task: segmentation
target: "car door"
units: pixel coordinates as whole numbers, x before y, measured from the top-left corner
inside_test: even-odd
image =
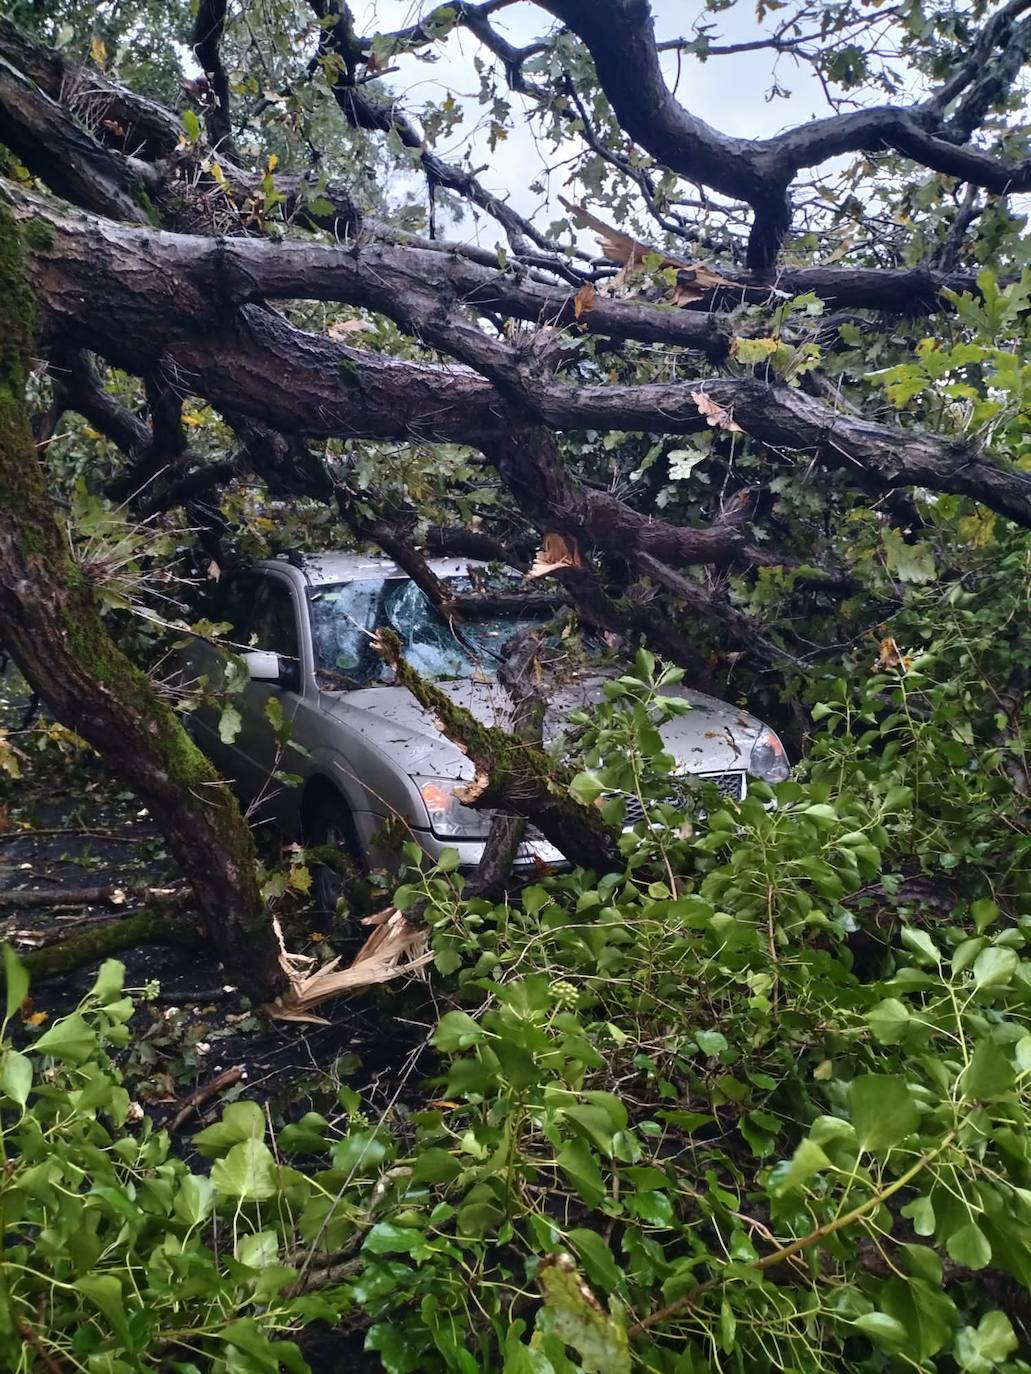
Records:
[[[275,774],[289,771],[288,747],[281,740],[274,718],[281,711],[283,721],[291,726],[301,701],[302,679],[299,609],[289,581],[269,571],[254,578],[254,598],[248,619],[248,648],[278,654],[286,675],[294,675],[290,685],[248,680],[235,703],[241,717],[239,731],[227,749],[226,770],[253,819],[269,819],[275,815],[284,784]]]

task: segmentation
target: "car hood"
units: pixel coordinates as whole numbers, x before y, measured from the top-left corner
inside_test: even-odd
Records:
[[[376,685],[354,691],[322,694],[322,710],[361,732],[368,741],[388,754],[411,775],[451,778],[472,778],[472,764],[459,749],[438,730],[431,713],[424,709],[406,688],[390,684]],[[682,770],[693,772],[746,771],[751,747],[763,725],[759,719],[727,703],[687,688],[671,687],[663,691],[688,702],[693,709],[664,724],[660,731],[664,744]],[[495,680],[462,680],[437,682],[438,689],[484,724],[510,726],[512,705],[503,687]],[[602,701],[605,677],[593,675],[559,687],[549,695],[544,731],[548,743],[560,734],[571,712]]]

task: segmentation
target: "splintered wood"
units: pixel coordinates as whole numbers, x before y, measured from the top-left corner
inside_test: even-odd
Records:
[[[704,264],[669,255],[654,248],[611,226],[583,206],[559,196],[559,200],[579,225],[594,230],[602,257],[624,268],[609,286],[621,286],[631,272],[650,256],[658,257],[657,270],[675,269],[676,281],[669,298],[673,305],[684,306],[700,301],[710,291],[720,286],[734,287],[735,283],[721,276]],[[579,320],[584,311],[593,308],[595,295],[586,296],[583,286],[574,299],[575,318]]]
[[[398,978],[413,975],[423,976],[420,971],[433,959],[425,929],[412,924],[404,914],[392,907],[362,921],[374,928],[350,965],[341,969],[339,958],[319,966],[313,957],[288,953],[278,922],[274,922],[281,949],[280,962],[289,980],[289,989],[272,1003],[266,1004],[265,1010],[276,1019],[328,1025],[324,1017],[313,1014],[315,1007],[334,997]]]

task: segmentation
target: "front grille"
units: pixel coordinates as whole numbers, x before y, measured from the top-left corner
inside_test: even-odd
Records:
[[[713,772],[682,775],[689,785],[692,779],[713,784],[721,795],[735,801],[744,800],[747,788],[747,776],[742,770],[731,772]],[[636,795],[612,793],[608,796],[622,795],[625,804],[624,829],[629,829],[639,822],[645,819],[645,811],[640,799]],[[536,827],[528,827],[525,836],[526,840],[544,841],[544,837]],[[681,799],[672,794],[668,799],[671,804],[675,804]]]

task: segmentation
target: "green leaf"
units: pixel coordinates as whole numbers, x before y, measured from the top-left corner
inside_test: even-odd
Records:
[[[983,1040],[976,1046],[969,1064],[960,1078],[960,1088],[967,1098],[986,1101],[1009,1092],[1013,1087],[1015,1076],[1012,1065],[1000,1048],[992,1040]]]
[[[242,727],[242,718],[240,713],[234,705],[226,704],[221,711],[218,724],[218,733],[220,741],[224,744],[228,745],[233,743],[237,737]]]
[[[666,1228],[673,1226],[675,1219],[673,1208],[669,1198],[665,1192],[646,1190],[628,1194],[626,1201],[627,1207],[650,1225]]]
[[[455,1053],[470,1047],[485,1038],[485,1033],[479,1024],[465,1012],[455,1010],[445,1014],[438,1023],[431,1042],[435,1048],[444,1053]]]
[[[876,1344],[886,1346],[890,1348],[903,1346],[907,1343],[908,1335],[906,1328],[897,1320],[881,1312],[871,1312],[854,1319],[852,1324],[866,1335]]]
[[[584,805],[590,805],[606,791],[606,787],[595,772],[579,772],[572,780],[569,785],[569,793],[577,801]]]
[[[102,1313],[119,1339],[122,1346],[128,1350],[133,1348],[127,1318],[125,1300],[121,1283],[116,1276],[109,1274],[90,1274],[77,1279],[73,1286]]]
[[[567,1240],[579,1256],[592,1283],[609,1292],[619,1291],[624,1285],[623,1275],[615,1261],[609,1246],[602,1236],[595,1231],[584,1228],[575,1228],[568,1233]]]
[[[952,1233],[945,1241],[945,1247],[948,1254],[956,1263],[973,1270],[978,1270],[988,1266],[992,1256],[991,1246],[983,1233],[975,1223],[969,1222]]]
[[[183,110],[181,117],[184,128],[188,139],[192,142],[197,142],[200,138],[201,129],[198,117],[192,109],[187,108]]]
[[[921,584],[933,581],[937,575],[932,547],[925,542],[907,543],[899,532],[887,527],[882,534],[887,566],[904,583]]]
[[[125,966],[120,961],[113,959],[106,959],[101,966],[90,994],[94,998],[104,1007],[121,997],[124,984]]]
[[[0,1067],[0,1090],[20,1107],[25,1107],[31,1087],[33,1075],[31,1060],[25,1055],[12,1049],[7,1049],[4,1053],[3,1061]]]
[[[542,1260],[537,1274],[543,1297],[543,1307],[538,1319],[538,1329],[548,1329],[563,1343],[576,1351],[584,1374],[630,1374],[631,1365],[626,1329],[607,1313],[581,1278],[568,1255],[556,1255]]]
[[[193,1139],[194,1145],[204,1154],[210,1157],[222,1154],[236,1143],[253,1138],[263,1138],[266,1124],[264,1113],[258,1103],[248,1100],[231,1103],[225,1109],[221,1120],[199,1132]]]
[[[957,1335],[954,1348],[955,1357],[960,1369],[971,1374],[985,1374],[1004,1362],[1017,1351],[1019,1343],[1008,1317],[1000,1311],[991,1311],[982,1316],[977,1328],[964,1326]]]
[[[883,1044],[896,1044],[903,1038],[911,1020],[910,1010],[897,998],[888,998],[877,1004],[867,1015],[866,1019],[877,1040]]]
[[[503,1374],[555,1374],[555,1367],[542,1351],[520,1343],[508,1342],[505,1347],[504,1356]]]
[[[830,1167],[832,1162],[818,1144],[809,1139],[803,1139],[796,1148],[790,1161],[784,1161],[771,1170],[770,1183],[771,1191],[777,1196],[802,1186],[810,1177],[824,1168]]]
[[[83,1063],[96,1048],[97,1040],[96,1034],[87,1024],[82,1015],[76,1012],[60,1019],[33,1044],[33,1050],[73,1063]]]
[[[579,1140],[566,1143],[557,1155],[557,1163],[581,1198],[590,1206],[595,1206],[600,1202],[606,1191],[599,1165],[594,1156],[586,1144]]]
[[[1006,947],[992,946],[983,950],[978,956],[973,967],[975,985],[980,990],[1010,983],[1019,963],[1018,957],[1015,951]]]
[[[263,1140],[250,1138],[234,1146],[223,1159],[216,1161],[211,1170],[211,1182],[217,1194],[246,1200],[267,1200],[278,1192],[275,1160]]]
[[[11,946],[5,943],[3,947],[3,960],[6,994],[6,1004],[5,1019],[9,1020],[19,1009],[27,996],[29,987],[29,975]]]
[[[849,1091],[850,1116],[861,1148],[875,1153],[892,1147],[916,1130],[919,1118],[917,1108],[904,1078],[891,1075],[865,1075],[852,1081]]]
[[[202,1175],[187,1174],[182,1179],[174,1200],[173,1207],[175,1214],[191,1226],[195,1226],[204,1221],[211,1212],[214,1199],[214,1190],[210,1179]]]

